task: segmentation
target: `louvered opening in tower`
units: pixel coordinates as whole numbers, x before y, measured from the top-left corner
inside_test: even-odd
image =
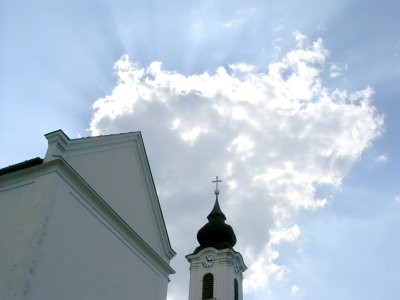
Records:
[[[239,300],[238,296],[239,294],[239,290],[238,283],[237,279],[234,279],[234,300]]]
[[[208,273],[204,275],[203,280],[202,300],[212,299],[213,297],[213,288],[214,278],[212,274],[210,273]]]

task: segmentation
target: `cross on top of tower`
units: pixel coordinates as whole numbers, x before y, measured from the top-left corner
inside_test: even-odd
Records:
[[[216,176],[216,180],[215,180],[211,182],[216,184],[215,192],[214,190],[214,192],[217,197],[219,193],[218,184],[219,183],[223,181],[221,180],[220,179],[219,181],[218,176]]]

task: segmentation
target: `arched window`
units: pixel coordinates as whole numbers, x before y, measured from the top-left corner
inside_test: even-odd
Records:
[[[213,292],[214,278],[212,274],[210,273],[208,273],[204,275],[203,280],[202,299],[204,300],[207,299],[212,299],[213,297]]]
[[[239,290],[238,283],[237,279],[234,279],[234,300],[239,300]]]

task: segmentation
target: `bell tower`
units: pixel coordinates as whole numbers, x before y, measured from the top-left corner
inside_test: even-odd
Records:
[[[190,275],[189,300],[204,300],[208,299],[225,300],[242,300],[243,296],[242,285],[243,273],[247,268],[240,253],[235,251],[233,247],[236,243],[236,236],[231,226],[225,223],[226,218],[220,208],[218,198],[219,192],[217,183],[222,182],[217,176],[215,181],[212,182],[216,184],[215,195],[216,197],[214,207],[207,217],[208,221],[197,233],[197,239],[200,245],[195,249],[193,253],[186,256],[190,264]]]

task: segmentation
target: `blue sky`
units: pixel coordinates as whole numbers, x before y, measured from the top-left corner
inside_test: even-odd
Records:
[[[399,92],[400,66],[400,26],[398,1],[61,1],[8,1],[0,0],[0,167],[38,156],[43,157],[47,147],[43,134],[62,128],[71,138],[90,135],[142,130],[172,243],[178,255],[172,264],[178,273],[170,278],[169,299],[187,299],[188,266],[183,257],[197,246],[195,236],[212,206],[212,178],[218,174],[224,180],[221,190],[222,208],[238,236],[237,250],[243,253],[249,269],[246,273],[246,299],[395,299],[400,292],[397,281],[400,264],[396,254],[400,252],[400,190],[398,186],[400,144],[397,137],[400,124]],[[197,213],[195,221],[187,221],[194,209]],[[257,219],[257,227],[248,220]]]

